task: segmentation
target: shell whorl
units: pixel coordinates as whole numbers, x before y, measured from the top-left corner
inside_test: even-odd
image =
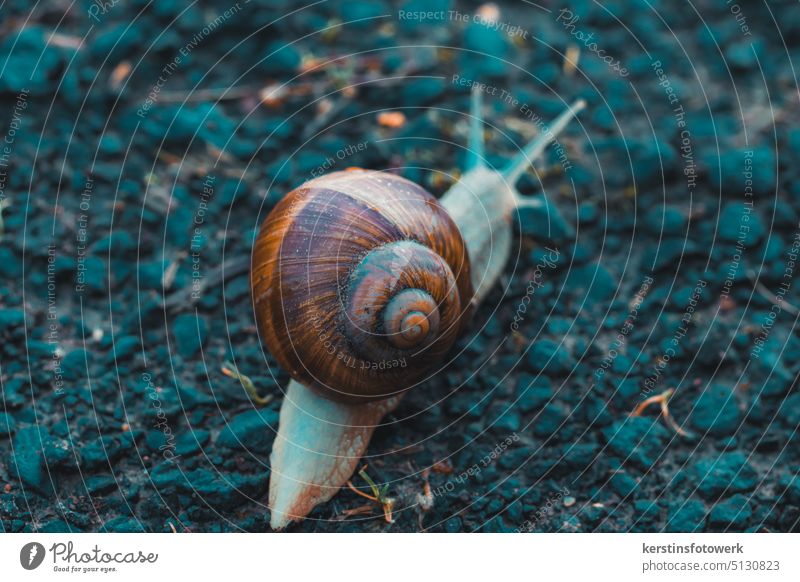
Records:
[[[419,383],[437,370],[462,328],[472,295],[468,254],[458,229],[440,203],[422,188],[403,178],[380,172],[357,170],[330,174],[310,181],[288,194],[268,216],[257,239],[253,255],[252,286],[255,311],[262,339],[278,362],[296,380],[313,387],[332,399],[347,401],[374,400],[390,396]]]

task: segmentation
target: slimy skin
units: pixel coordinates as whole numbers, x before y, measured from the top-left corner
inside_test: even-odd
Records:
[[[385,415],[396,408],[400,401],[400,396],[359,405],[337,402],[327,399],[293,379],[289,385],[281,407],[279,429],[270,458],[272,473],[270,481],[269,501],[272,529],[281,529],[294,520],[301,519],[317,506],[333,497],[352,475],[368,444],[374,431]]]

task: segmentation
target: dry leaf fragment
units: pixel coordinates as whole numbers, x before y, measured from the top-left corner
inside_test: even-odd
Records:
[[[377,119],[380,126],[394,129],[402,127],[406,122],[406,117],[402,112],[396,111],[387,111],[379,114]]]

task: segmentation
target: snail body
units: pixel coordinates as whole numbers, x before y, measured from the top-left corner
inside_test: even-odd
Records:
[[[473,90],[468,169],[439,201],[419,186],[403,178],[384,172],[361,170],[337,172],[311,180],[287,195],[268,215],[254,248],[251,281],[255,313],[261,338],[278,362],[292,377],[281,408],[278,432],[272,450],[269,500],[272,529],[281,529],[294,520],[304,518],[315,506],[330,499],[351,476],[382,418],[397,406],[405,391],[421,384],[444,365],[448,351],[466,325],[472,311],[493,287],[510,256],[514,210],[542,202],[521,197],[514,185],[521,174],[585,104],[577,102],[554,121],[549,130],[527,145],[505,170],[498,171],[487,167],[484,161],[480,93]]]

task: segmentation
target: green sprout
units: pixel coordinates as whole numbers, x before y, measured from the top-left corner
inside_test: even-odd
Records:
[[[235,365],[228,361],[223,364],[221,371],[227,376],[238,379],[247,392],[250,397],[255,403],[264,406],[273,400],[273,395],[260,396],[252,380],[246,375],[241,373]]]
[[[372,495],[362,492],[354,486],[351,481],[347,482],[349,488],[357,494],[365,498],[375,502],[381,505],[385,519],[387,523],[393,523],[392,511],[395,500],[387,495],[389,487],[388,483],[381,487],[378,486],[370,476],[366,472],[367,467],[366,465],[359,470],[359,474],[362,478],[369,485]]]

